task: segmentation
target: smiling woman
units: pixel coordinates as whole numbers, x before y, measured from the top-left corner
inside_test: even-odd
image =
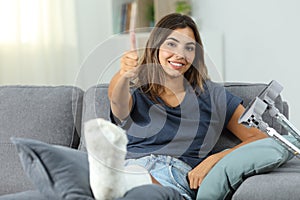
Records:
[[[0,84],[65,84],[74,82],[74,74],[69,72],[70,67],[74,68],[78,64],[77,53],[77,38],[76,34],[74,1],[46,0],[42,1],[38,0],[12,0],[8,1],[4,0],[0,0],[0,25],[1,29],[0,36]]]

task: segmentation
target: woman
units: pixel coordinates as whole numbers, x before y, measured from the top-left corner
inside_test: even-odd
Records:
[[[111,104],[111,120],[126,130],[128,138],[127,153],[127,165],[137,164],[147,169],[153,178],[153,181],[165,186],[169,186],[179,191],[185,199],[194,199],[196,195],[195,191],[200,185],[205,176],[216,163],[226,155],[235,149],[250,142],[266,137],[265,134],[254,128],[249,129],[238,123],[238,119],[245,110],[241,103],[241,99],[228,92],[220,85],[213,82],[209,79],[207,69],[204,63],[204,57],[203,46],[195,23],[190,17],[179,14],[169,14],[159,21],[151,33],[141,59],[139,59],[135,46],[135,39],[133,34],[132,38],[131,51],[125,53],[121,60],[121,68],[112,79],[109,86],[109,97]],[[210,153],[224,127],[229,130],[243,142],[231,149],[214,154]]]

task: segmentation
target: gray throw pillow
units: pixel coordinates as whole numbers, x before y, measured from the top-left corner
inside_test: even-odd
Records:
[[[88,158],[86,153],[66,147],[57,145],[52,145],[42,142],[30,139],[15,138],[11,138],[12,142],[16,145],[19,156],[23,167],[27,175],[37,189],[49,199],[68,199],[72,200],[77,199],[86,200],[90,200],[94,199],[90,188],[89,179],[89,173]]]

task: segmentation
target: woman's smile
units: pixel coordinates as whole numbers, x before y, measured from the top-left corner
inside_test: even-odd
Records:
[[[176,70],[180,69],[186,65],[185,63],[176,61],[168,61],[171,67]]]

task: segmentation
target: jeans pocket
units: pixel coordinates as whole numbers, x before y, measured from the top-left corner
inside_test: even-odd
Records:
[[[186,178],[187,173],[183,173],[183,171],[179,169],[178,168],[171,165],[170,167],[169,165],[169,170],[170,176],[175,185],[186,193],[191,195],[191,191],[189,187],[189,185]]]

